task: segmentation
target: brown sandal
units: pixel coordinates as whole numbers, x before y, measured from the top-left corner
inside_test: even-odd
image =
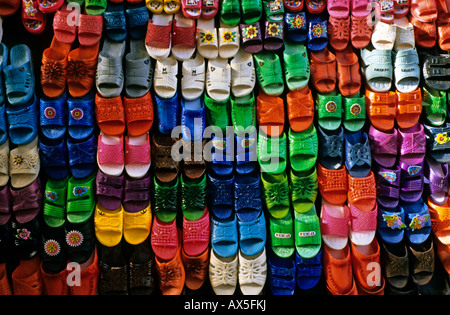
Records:
[[[180,166],[178,161],[175,161],[172,155],[172,146],[180,139],[173,138],[169,135],[157,134],[152,135],[152,161],[154,161],[154,167],[155,175],[159,181],[165,183],[169,183],[176,179],[179,173]]]

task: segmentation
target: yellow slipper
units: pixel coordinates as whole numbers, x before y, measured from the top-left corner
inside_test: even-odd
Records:
[[[110,247],[114,246],[120,243],[123,235],[124,225],[124,211],[122,205],[116,210],[108,210],[103,207],[98,203],[97,203],[94,217],[96,237],[101,244],[105,246]]]
[[[146,0],[146,5],[149,10],[154,14],[161,14],[163,11],[164,6],[163,4],[163,0]]]
[[[150,233],[151,226],[152,220],[152,215],[151,208],[149,203],[148,207],[140,211],[135,213],[124,211],[124,237],[127,243],[132,245],[136,245],[141,243],[146,240]]]
[[[170,14],[175,14],[179,12],[181,8],[181,1],[179,0],[164,0],[164,9],[165,13]]]

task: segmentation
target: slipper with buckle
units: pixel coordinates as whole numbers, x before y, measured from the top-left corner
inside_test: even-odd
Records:
[[[350,32],[351,20],[349,15],[345,18],[337,18],[330,16],[328,23],[328,27],[329,43],[332,48],[336,51],[344,50],[348,45],[350,41]]]
[[[211,19],[215,17],[219,11],[219,0],[203,0],[202,3],[201,17],[205,19]]]
[[[424,179],[425,189],[428,194],[428,197],[435,203],[441,205],[445,204],[447,202],[449,194],[448,191],[449,186],[448,179],[449,174],[448,165],[444,163],[440,163],[429,157],[427,157],[424,167]]]
[[[329,94],[318,93],[316,98],[317,118],[319,126],[324,129],[331,131],[332,130],[337,130],[341,126],[342,120],[342,95],[333,92]]]
[[[209,60],[207,65],[206,78],[206,91],[209,97],[218,102],[223,102],[229,99],[231,91],[231,67],[229,63],[228,64],[228,59],[224,59],[219,57],[213,60]]]
[[[295,13],[286,13],[284,21],[286,26],[285,33],[286,37],[295,42],[306,42],[307,38],[307,27],[306,16],[305,12],[299,12]],[[297,1],[292,1],[295,2]]]
[[[96,155],[97,147],[96,139],[93,133],[89,138],[79,140],[70,138],[67,140],[67,144],[69,155],[69,164],[72,175],[76,178],[85,178],[91,174],[97,167]]]
[[[124,175],[115,176],[109,175],[104,173],[99,169],[96,176],[96,190],[97,202],[104,208],[108,210],[115,210],[119,208],[121,204],[122,200],[124,196]]]
[[[282,94],[284,90],[284,81],[282,75],[282,70],[280,58],[279,59],[278,55],[271,51],[264,51],[254,55],[255,60],[256,64],[256,73],[258,82],[260,87],[264,92],[265,94],[273,96],[278,96]]]
[[[187,18],[194,19],[198,19],[201,17],[202,7],[202,2],[199,0],[182,0],[182,11],[183,15]]]
[[[373,92],[366,88],[366,104],[368,112],[369,119],[373,126],[378,129],[384,131],[390,130],[394,127],[396,114],[396,93],[391,91],[382,93]]]
[[[227,59],[231,58],[235,56],[239,50],[240,46],[240,34],[238,26],[234,27],[227,27],[226,25],[222,24],[218,31],[218,37],[219,41],[218,45],[219,53],[219,57],[224,58],[222,59]]]
[[[40,129],[45,137],[56,140],[61,138],[65,135],[67,128],[65,125],[66,121],[66,109],[67,95],[63,94],[60,98],[54,99],[55,98],[42,97],[40,100]]]
[[[284,44],[285,49],[283,53],[284,69],[287,87],[288,87],[290,91],[299,90],[307,86],[310,78],[310,72],[309,63],[306,46],[299,44],[295,44],[289,41],[285,41]]]
[[[319,124],[317,129],[319,145],[318,159],[320,164],[324,167],[331,170],[337,170],[341,168],[344,164],[344,128],[342,127],[331,131],[321,128]]]
[[[428,123],[434,126],[441,126],[445,122],[447,115],[446,106],[447,108],[447,94],[443,91],[438,91],[434,89],[424,86],[422,89],[422,104],[425,114],[426,119]]]
[[[185,100],[194,100],[202,96],[205,89],[206,72],[205,74],[206,67],[205,58],[197,53],[195,57],[182,63],[181,93]]]
[[[386,92],[390,90],[392,83],[394,73],[393,69],[391,53],[389,50],[383,50],[366,48],[361,51],[362,67],[362,73],[369,88],[374,92]]]
[[[361,130],[364,126],[366,122],[366,115],[365,96],[357,93],[354,97],[343,97],[343,124],[346,130],[351,132],[355,132]]]
[[[173,15],[163,14],[156,14],[150,19],[147,27],[147,31],[145,41],[147,51],[150,56],[154,59],[164,59],[168,57],[171,51],[172,40],[172,33]]]
[[[125,117],[123,104],[121,96],[119,96],[112,98],[105,98],[101,96],[97,93],[95,96],[95,114],[97,123],[99,128],[106,134],[112,136],[119,136],[123,134],[125,130]]]
[[[336,56],[338,79],[338,84],[339,90],[343,97],[351,97],[356,95],[360,93],[361,87],[361,82],[360,67],[358,57],[353,51],[353,48],[349,45],[345,49],[336,52]]]
[[[285,116],[284,103],[282,98],[277,96],[273,96],[266,94],[262,91],[260,91],[257,97],[256,106],[256,113],[257,121],[261,131],[265,133],[269,137],[280,137],[284,130],[285,120]]]
[[[197,22],[196,40],[198,53],[205,58],[211,60],[217,58],[219,55],[219,48],[218,43],[219,41],[217,37],[218,35],[218,31],[214,23],[214,19],[199,19]]]
[[[126,40],[128,33],[126,17],[125,12],[125,7],[123,3],[110,3],[107,8],[103,15],[104,23],[105,40],[108,39],[112,41],[121,42]]]
[[[317,160],[318,154],[318,138],[316,129],[313,124],[309,128],[302,132],[297,133],[291,130],[290,128],[288,137],[289,139],[289,159],[292,169],[298,172],[307,171],[311,169],[315,164]]]
[[[113,41],[106,38],[103,43],[103,47],[99,54],[96,75],[96,87],[99,94],[105,98],[114,98],[121,95],[124,85],[124,76],[123,63],[126,46],[126,41]]]
[[[320,228],[320,220],[317,215],[315,205],[313,208],[306,213],[302,213],[294,212],[294,225],[295,241],[296,251],[298,255],[304,258],[311,258],[316,256],[319,252],[321,248],[322,242],[322,238]]]
[[[290,128],[295,132],[300,132],[305,130],[313,123],[314,117],[314,100],[309,86],[306,86],[302,89],[294,91],[290,91],[286,96],[287,108],[289,124]]]
[[[416,49],[409,50],[402,50],[397,52],[394,56],[394,69],[395,85],[398,91],[402,93],[406,93],[415,91],[418,87],[420,83],[420,76],[419,59],[418,54]]]
[[[129,135],[134,137],[143,135],[150,131],[153,125],[154,119],[154,113],[153,102],[149,91],[145,96],[140,98],[130,98],[124,97],[124,106],[126,127]]]
[[[290,170],[290,196],[294,210],[299,213],[305,213],[310,210],[315,203],[318,195],[317,169],[314,165],[311,169],[304,172],[297,172],[294,170]]]
[[[310,72],[311,82],[314,88],[320,93],[330,93],[334,91],[336,87],[337,77],[337,69],[336,56],[326,48],[320,51],[310,51]]]
[[[241,0],[242,20],[243,24],[251,24],[260,20],[263,11],[262,2],[261,0],[243,0],[242,2]]]
[[[263,133],[259,133],[258,140],[257,153],[259,165],[262,171],[271,174],[279,174],[284,172],[286,168],[287,164],[287,143],[286,134],[283,132],[281,136],[277,137],[273,136],[269,137]]]
[[[350,176],[360,178],[364,178],[370,173],[372,162],[372,157],[370,149],[369,139],[367,134],[363,131],[359,131],[354,133],[344,133],[345,143],[345,150],[346,162],[345,160],[346,167]]]
[[[316,16],[308,20],[308,41],[307,46],[309,50],[316,52],[321,51],[327,47],[329,41],[328,34],[328,21],[323,19],[319,16]]]
[[[251,54],[255,54],[261,52],[263,49],[263,40],[260,21],[249,24],[240,24],[241,43],[240,46],[247,52]]]
[[[349,174],[348,179],[349,190],[348,193],[348,203],[351,204],[359,210],[366,212],[372,211],[376,205],[376,194],[377,194],[374,174],[371,170],[366,177],[362,178],[354,177]]]
[[[424,125],[427,149],[427,155],[433,158],[436,162],[441,163],[448,163],[450,160],[450,148],[448,135],[450,132],[450,126],[448,123],[438,127],[435,127]]]
[[[46,28],[47,22],[46,14],[39,9],[39,0],[22,0],[22,9],[21,14],[22,22],[26,30],[30,33],[35,35],[42,34]]]
[[[108,175],[114,176],[118,176],[122,174],[124,167],[124,150],[123,135],[119,136],[111,136],[100,132],[98,139],[97,163],[100,170],[104,173]]]
[[[255,86],[256,82],[256,75],[254,63],[253,56],[242,49],[239,49],[230,62],[231,70],[231,91],[234,98],[239,98],[247,96],[251,94]]]
[[[11,184],[12,187],[17,189],[25,187],[29,185],[36,180],[40,171],[41,164],[40,163],[38,141],[37,135],[32,141],[27,144],[19,145],[15,148],[10,151],[9,162],[10,167],[9,172]]]
[[[353,15],[351,17],[350,41],[354,49],[361,49],[365,48],[370,44],[373,31],[373,28],[371,24],[367,23],[367,17],[357,17]]]
[[[68,159],[68,151],[65,139],[63,138],[57,139],[55,140],[50,138],[42,137],[39,140],[39,144],[41,163],[42,168],[49,178],[58,179],[62,179],[66,177],[69,172]]]
[[[184,17],[182,13],[178,13],[174,15],[173,23],[172,36],[172,46],[171,50],[172,54],[177,60],[182,61],[189,60],[193,55],[195,51],[196,46],[195,37],[195,33],[196,25],[195,20]]]
[[[9,125],[8,135],[9,133],[9,139],[13,144],[17,145],[21,145],[26,144],[33,140],[37,136],[39,127],[39,103],[38,105],[39,100],[36,95],[33,95],[33,98],[30,103],[20,106],[7,106],[6,111],[7,120]]]
[[[239,244],[238,235],[238,225],[236,216],[235,215],[229,220],[218,220],[212,216],[211,233],[211,244],[212,248],[216,254],[222,257],[230,257],[234,256],[237,252]]]
[[[170,99],[177,95],[177,88],[178,62],[173,55],[163,60],[157,60],[155,65],[153,81],[153,86],[155,94],[159,97],[165,99]]]
[[[388,131],[383,131],[379,130],[373,126],[370,126],[368,135],[369,139],[372,157],[375,162],[379,165],[383,167],[388,168],[393,167],[397,159],[397,153],[398,133],[397,129],[393,129]]]
[[[69,136],[75,139],[80,140],[88,137],[92,134],[94,130],[95,116],[95,111],[94,107],[95,99],[94,93],[92,92],[81,98],[68,97],[67,101],[68,111],[68,124],[67,128]]]
[[[438,90],[445,91],[450,88],[450,82],[448,79],[448,74],[449,72],[447,68],[450,63],[450,57],[444,54],[439,55],[435,55],[427,54],[424,61],[423,66],[423,76],[425,80],[426,85],[430,87]]]
[[[350,211],[347,205],[332,205],[323,200],[322,207],[320,217],[320,223],[322,238],[323,242],[330,248],[337,250],[343,249],[348,243],[350,215]]]

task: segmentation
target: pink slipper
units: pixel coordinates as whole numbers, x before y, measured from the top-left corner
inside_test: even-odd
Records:
[[[330,16],[335,18],[338,19],[343,19],[348,17],[349,16],[350,8],[350,4],[349,0],[329,0],[327,3],[327,9]]]
[[[44,13],[52,13],[56,11],[61,8],[65,1],[63,0],[39,0],[39,10]]]
[[[202,6],[201,17],[204,19],[211,19],[215,17],[219,9],[219,0],[202,0]]]
[[[144,177],[149,171],[151,162],[149,134],[147,133],[138,137],[125,136],[125,169],[128,175],[132,178],[138,179]]]
[[[202,0],[182,0],[182,11],[183,15],[187,18],[195,19],[199,19],[201,15],[202,9]]]
[[[188,221],[183,215],[183,248],[185,252],[188,256],[197,256],[203,253],[207,249],[209,245],[210,235],[210,225],[209,212],[206,208],[203,215],[199,220],[193,221]]]
[[[327,246],[336,250],[340,250],[344,248],[348,243],[349,226],[350,218],[350,213],[349,209],[346,204],[338,205],[334,205],[327,202],[323,200],[320,222],[321,222],[322,239]]]
[[[97,162],[100,170],[104,173],[108,175],[114,176],[118,176],[122,174],[124,167],[124,153],[123,136],[111,136],[100,132],[98,139]]]
[[[372,9],[372,1],[370,0],[352,0],[351,9],[351,14],[355,17],[366,17],[371,13]]]

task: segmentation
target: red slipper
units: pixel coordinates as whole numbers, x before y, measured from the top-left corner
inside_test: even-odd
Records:
[[[214,18],[219,10],[219,0],[202,0],[202,8],[201,17],[204,19],[210,19]]]
[[[200,0],[182,0],[182,11],[183,15],[187,18],[196,19],[200,18],[202,9],[202,1]]]
[[[292,13],[297,13],[303,10],[304,4],[304,0],[283,0],[283,4],[286,11]]]
[[[13,15],[19,10],[21,3],[21,1],[19,0],[2,0],[0,3],[0,16],[5,17]]]
[[[54,16],[53,23],[53,27],[54,35],[59,42],[66,44],[71,44],[75,41],[77,28],[76,23],[69,23],[69,19],[70,11],[65,10],[61,9],[61,10],[56,11]]]
[[[44,13],[52,13],[56,11],[61,8],[65,1],[63,0],[39,0],[39,10]]]
[[[21,16],[22,18],[22,22],[24,26],[27,31],[33,34],[41,34],[45,30],[46,24],[46,15],[39,10],[38,0],[32,1],[34,0],[22,0],[22,12]]]

